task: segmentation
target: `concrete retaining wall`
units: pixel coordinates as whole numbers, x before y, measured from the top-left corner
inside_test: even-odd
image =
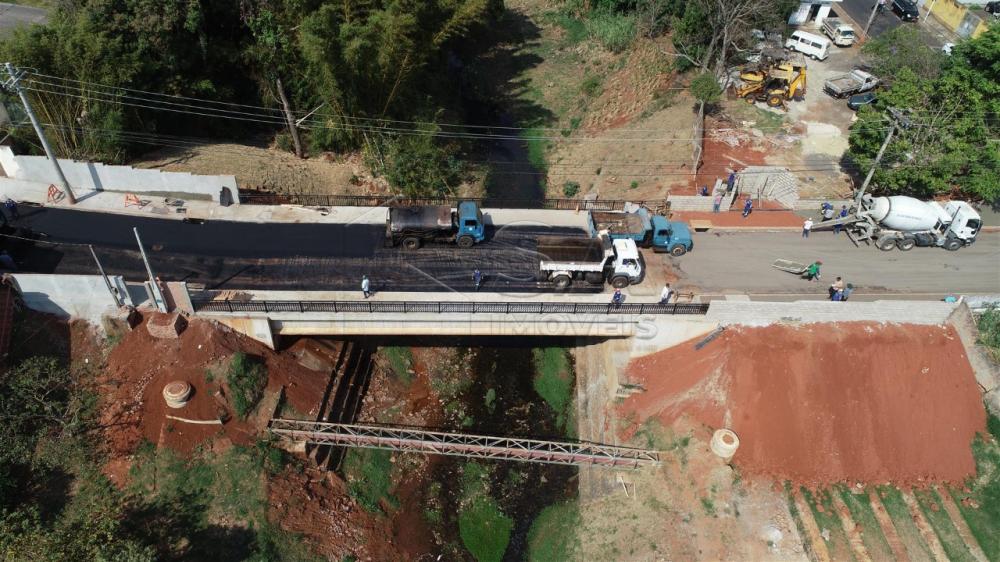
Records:
[[[100,327],[102,315],[117,313],[117,306],[109,292],[103,279],[98,275],[57,275],[35,274],[13,274],[15,285],[19,290],[26,305],[33,310],[56,315],[65,318],[82,318]],[[123,279],[116,276],[113,281],[117,287],[126,287]],[[125,293],[127,299],[127,289]]]
[[[934,301],[885,301],[863,302],[799,301],[792,302],[728,301],[712,301],[706,319],[716,321],[722,324],[738,324],[750,326],[764,326],[777,323],[849,322],[858,321],[920,324],[931,325],[944,324],[957,304]]]
[[[115,191],[135,193],[182,194],[217,201],[222,187],[228,187],[233,195],[235,203],[240,201],[235,177],[223,175],[197,175],[181,172],[163,172],[158,170],[144,169],[62,159],[57,159],[71,187],[84,190],[101,191]],[[20,180],[58,184],[58,178],[50,162],[43,156],[18,156],[8,147],[0,147],[0,162],[7,176]]]
[[[667,197],[670,203],[672,211],[695,211],[708,212],[712,211],[713,204],[712,202],[713,198],[708,196],[679,196],[671,195]]]

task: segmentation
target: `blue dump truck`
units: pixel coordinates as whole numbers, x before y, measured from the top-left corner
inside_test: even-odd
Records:
[[[681,222],[672,222],[642,206],[633,204],[626,204],[624,211],[595,211],[591,212],[594,233],[607,231],[612,239],[632,239],[639,247],[650,247],[657,252],[668,252],[674,256],[682,256],[693,248],[693,242],[690,230],[686,224]]]
[[[438,206],[434,205],[422,206],[391,207],[388,212],[385,236],[385,246],[392,247],[402,245],[405,249],[413,250],[418,249],[426,242],[454,243],[463,248],[469,248],[485,239],[484,215],[474,201],[461,201],[455,209],[446,205]]]

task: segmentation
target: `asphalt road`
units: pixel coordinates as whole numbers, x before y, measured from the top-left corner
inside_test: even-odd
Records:
[[[558,229],[523,226],[487,230],[487,241],[467,251],[447,244],[432,244],[415,251],[383,247],[384,226],[370,225],[253,223],[214,221],[199,223],[26,206],[22,206],[17,235],[30,238],[34,241],[7,238],[4,244],[24,272],[72,274],[94,274],[98,272],[86,243],[93,246],[107,272],[136,282],[147,277],[131,228],[138,228],[155,274],[164,279],[203,284],[208,288],[348,290],[358,288],[362,275],[368,275],[376,290],[412,291],[465,290],[472,287],[472,271],[478,268],[486,275],[483,290],[522,292],[546,287],[536,282],[539,255],[534,251],[538,234],[586,235],[583,231],[569,228]]]
[[[6,36],[14,29],[19,26],[45,22],[47,18],[47,13],[44,9],[5,3],[0,3],[0,37]]]
[[[679,258],[670,258],[681,276],[682,283],[695,285],[703,292],[727,292],[763,294],[774,293],[820,293],[838,275],[862,292],[907,292],[931,294],[966,293],[971,294],[1000,293],[1000,233],[983,233],[972,246],[951,252],[938,248],[915,248],[908,252],[883,252],[872,247],[857,247],[843,234],[837,236],[829,232],[815,232],[806,240],[797,233],[729,233],[697,234],[693,252]],[[817,260],[823,261],[821,285],[805,281],[793,274],[780,271],[770,266],[777,258],[807,263]]]
[[[943,45],[943,41],[937,38],[934,34],[923,28],[921,22],[904,22],[895,14],[890,9],[891,4],[887,4],[886,8],[876,15],[869,32],[870,36],[875,37],[900,26],[914,26],[921,30],[920,35],[928,46],[937,49]],[[843,0],[840,4],[834,4],[833,11],[844,10],[858,25],[857,34],[861,34],[875,4],[875,0]]]

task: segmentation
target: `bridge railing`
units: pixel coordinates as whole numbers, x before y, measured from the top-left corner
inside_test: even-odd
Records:
[[[405,197],[388,194],[384,195],[308,194],[297,193],[277,194],[258,192],[241,191],[240,196],[241,203],[266,205],[277,204],[294,204],[308,206],[336,206],[359,207],[430,205],[455,205],[460,201],[470,200],[476,202],[480,207],[495,208],[566,210],[619,211],[624,209],[626,200],[594,200],[559,198],[539,199],[519,198],[447,198]],[[652,208],[661,208],[664,204],[663,200],[657,201],[632,201]]]
[[[215,299],[217,300],[191,300],[196,312],[240,313],[453,313],[476,314],[595,314],[618,315],[704,315],[708,312],[709,303],[625,303],[618,305],[611,303],[543,302],[491,302],[457,301],[301,301]]]

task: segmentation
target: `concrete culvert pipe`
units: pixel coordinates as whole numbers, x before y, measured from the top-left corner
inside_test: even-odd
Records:
[[[185,406],[191,395],[192,391],[192,387],[188,382],[182,381],[172,381],[164,386],[162,393],[168,407],[177,409]]]
[[[739,446],[739,439],[735,433],[728,429],[718,429],[713,435],[710,444],[711,451],[728,463],[733,457]]]

